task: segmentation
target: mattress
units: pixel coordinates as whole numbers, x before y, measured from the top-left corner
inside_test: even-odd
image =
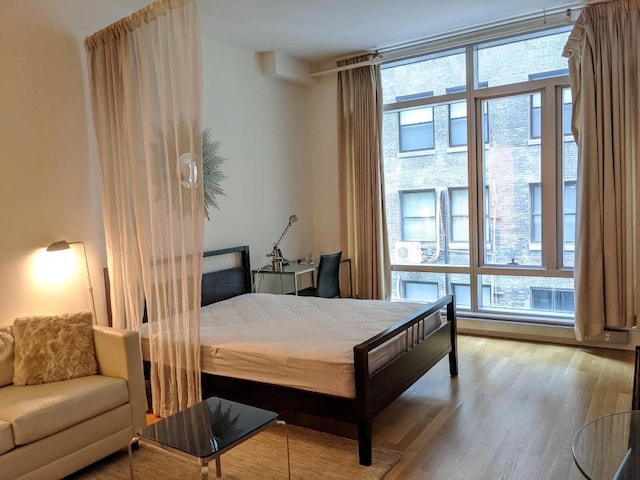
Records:
[[[232,298],[201,308],[201,371],[213,374],[268,383],[348,398],[355,398],[353,347],[369,339],[391,326],[425,308],[425,304],[351,299],[331,299],[285,295],[250,293]],[[400,335],[371,353],[369,360],[371,373],[405,349],[404,335]],[[425,327],[428,332],[436,328],[442,323],[441,315],[437,312],[426,320]],[[149,358],[148,332],[143,328],[143,357]]]

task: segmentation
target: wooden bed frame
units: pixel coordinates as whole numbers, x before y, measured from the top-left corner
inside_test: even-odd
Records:
[[[362,343],[353,347],[355,375],[356,398],[345,398],[257,382],[202,373],[203,398],[214,395],[272,410],[297,412],[357,425],[360,465],[372,465],[372,418],[448,354],[450,373],[453,377],[458,375],[456,318],[453,296],[447,295],[415,314]],[[248,245],[206,252],[205,257],[232,254],[240,254],[240,266],[214,272],[203,274],[202,306],[251,291],[251,275]],[[405,352],[375,372],[370,372],[368,360],[370,351],[406,331],[408,339],[405,346]],[[423,320],[435,312],[446,308],[446,322],[434,331],[425,334]]]
[[[366,341],[353,347],[356,398],[346,398],[258,382],[202,373],[202,398],[217,396],[278,412],[287,422],[300,415],[340,424],[355,425],[357,429],[360,465],[372,465],[372,418],[388,405],[448,354],[451,377],[458,375],[456,318],[453,295],[447,295],[418,312]],[[212,257],[231,254],[239,257],[240,265],[203,274],[202,285],[202,306],[251,292],[251,271],[248,245],[205,252],[203,257]],[[370,372],[368,360],[371,351],[405,331],[407,339],[404,352],[374,372]],[[446,322],[433,331],[425,333],[425,318],[446,308]],[[148,363],[146,362],[144,375],[148,375]]]

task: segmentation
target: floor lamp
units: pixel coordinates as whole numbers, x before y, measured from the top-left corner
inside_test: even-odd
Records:
[[[97,320],[96,313],[94,297],[89,268],[88,260],[85,243],[81,241],[76,241],[68,242],[64,240],[60,240],[62,241],[57,241],[49,245],[46,250],[48,252],[52,252],[70,249],[70,245],[74,244],[78,244],[82,245],[88,281],[91,304],[94,323],[97,324]]]

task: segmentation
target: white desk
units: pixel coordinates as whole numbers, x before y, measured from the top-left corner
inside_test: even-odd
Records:
[[[254,286],[256,285],[255,278],[256,274],[264,275],[263,274],[278,275],[293,276],[294,292],[297,296],[299,290],[298,285],[299,276],[307,274],[311,274],[312,287],[315,281],[313,273],[317,270],[317,264],[309,264],[299,263],[296,261],[291,261],[288,265],[284,265],[281,270],[276,271],[269,265],[252,271],[252,282]]]
[[[271,265],[264,266],[258,269],[252,270],[252,283],[254,286],[254,292],[258,290],[255,287],[256,283],[255,278],[257,274],[283,275],[288,276],[293,276],[294,288],[294,293],[298,295],[298,280],[301,275],[307,274],[311,274],[311,286],[315,288],[315,277],[314,272],[316,272],[319,264],[313,264],[299,263],[295,260],[284,266],[283,265],[282,270],[275,271]],[[352,271],[350,258],[342,258],[340,264],[348,264],[349,292],[349,297],[353,297]]]

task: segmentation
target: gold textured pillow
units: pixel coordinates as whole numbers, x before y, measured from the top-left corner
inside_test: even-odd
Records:
[[[58,381],[96,374],[97,370],[93,332],[93,318],[90,311],[60,315],[27,317],[16,318],[13,324],[14,344],[14,366],[13,381],[14,385],[31,385]]]

